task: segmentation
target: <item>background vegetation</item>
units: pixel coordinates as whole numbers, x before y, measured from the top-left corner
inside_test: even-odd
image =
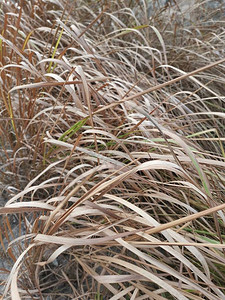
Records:
[[[225,231],[224,200],[225,181],[224,120],[225,115],[224,54],[225,33],[223,1],[131,1],[78,0],[74,1],[51,0],[27,1],[1,1],[0,70],[0,151],[2,192],[7,199],[0,209],[1,217],[1,257],[11,263],[11,268],[0,268],[8,279],[2,281],[4,299],[181,299],[225,299],[224,287],[225,271],[224,240]]]

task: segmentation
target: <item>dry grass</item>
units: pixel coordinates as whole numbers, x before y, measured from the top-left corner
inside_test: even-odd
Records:
[[[190,7],[183,7],[179,1],[167,1],[167,5],[159,6],[156,0],[150,1],[152,6],[148,9],[148,1],[39,1],[21,1],[20,7],[4,1],[1,5],[0,66],[1,84],[0,105],[1,181],[9,197],[5,206],[1,208],[1,243],[12,263],[12,269],[3,271],[9,274],[2,299],[157,299],[194,299],[225,299],[224,287],[225,271],[224,240],[225,236],[224,193],[225,187],[224,110],[224,45],[225,39],[224,22],[219,12],[222,8],[221,1],[215,9],[210,9],[210,1],[194,1]]]

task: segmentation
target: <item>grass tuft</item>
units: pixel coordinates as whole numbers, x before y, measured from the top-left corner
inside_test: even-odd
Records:
[[[0,180],[2,194],[0,212],[0,230],[1,256],[5,263],[1,265],[1,291],[3,299],[157,299],[205,299],[218,300],[225,299],[224,283],[225,273],[225,228],[224,201],[225,179],[224,64],[224,1],[156,1],[96,1],[88,0],[32,1],[24,0],[19,4],[2,1],[0,12]]]

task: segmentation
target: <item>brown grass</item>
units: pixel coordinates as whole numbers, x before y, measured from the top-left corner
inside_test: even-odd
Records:
[[[159,1],[153,0],[151,10],[148,1],[41,1],[35,5],[32,1],[21,1],[20,7],[5,2],[1,3],[0,68],[0,108],[0,138],[1,182],[8,199],[0,209],[2,253],[11,260],[12,269],[2,270],[8,277],[2,284],[4,288],[3,299],[166,299],[225,299],[224,286],[225,271],[224,240],[225,141],[224,78],[224,22],[221,14],[223,2],[212,9],[211,3],[195,0],[192,6],[183,6],[181,1],[170,1],[159,7]]]

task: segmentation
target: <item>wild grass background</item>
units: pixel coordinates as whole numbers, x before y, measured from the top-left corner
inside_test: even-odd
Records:
[[[225,299],[224,287],[225,271],[224,240],[225,159],[224,142],[225,113],[224,46],[225,39],[224,20],[224,1],[125,1],[55,1],[1,1],[0,6],[1,33],[0,38],[0,151],[2,192],[8,200],[2,201],[1,216],[1,257],[10,263],[1,269],[3,293],[2,299],[186,299]]]

